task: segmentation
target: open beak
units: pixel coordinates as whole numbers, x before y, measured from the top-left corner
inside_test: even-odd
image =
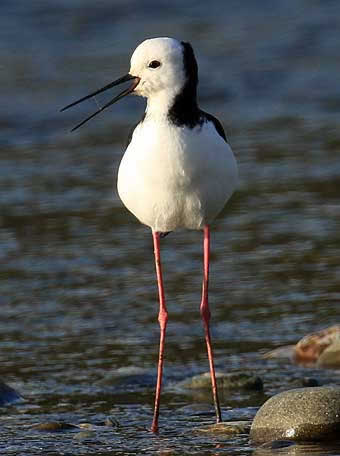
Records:
[[[128,74],[118,79],[98,90],[70,104],[61,109],[60,112],[70,108],[88,99],[115,86],[133,79],[131,86],[126,89],[116,96],[110,101],[95,112],[84,120],[78,124],[73,128],[72,128],[71,132],[77,129],[102,111],[120,99],[124,97],[134,91],[140,81],[141,78]]]

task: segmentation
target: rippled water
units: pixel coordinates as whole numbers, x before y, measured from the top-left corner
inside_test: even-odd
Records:
[[[192,42],[200,64],[200,105],[222,120],[239,163],[241,186],[216,224],[212,240],[213,258],[211,284],[211,299],[216,365],[221,371],[254,373],[264,379],[264,395],[241,392],[221,394],[224,417],[231,420],[250,419],[268,396],[299,383],[305,377],[314,377],[321,383],[340,383],[338,372],[311,370],[261,358],[261,353],[277,346],[293,343],[307,333],[337,322],[340,293],[340,234],[339,226],[340,150],[339,115],[340,106],[339,57],[340,3],[328,0],[196,2],[76,1],[3,2],[1,7],[0,48],[2,100],[0,108],[0,301],[1,305],[0,350],[2,380],[21,391],[26,402],[2,409],[0,450],[5,454],[82,454],[115,455],[144,454],[174,455],[250,454],[254,451],[245,434],[234,438],[193,435],[194,427],[214,421],[209,409],[204,415],[186,408],[192,404],[205,407],[211,403],[210,393],[197,395],[173,388],[177,381],[208,369],[199,312],[201,272],[201,232],[177,232],[161,241],[170,319],[167,335],[165,385],[160,418],[161,434],[155,437],[145,432],[151,421],[158,336],[156,288],[150,232],[122,207],[115,188],[117,170],[128,132],[144,111],[142,99],[125,99],[72,135],[68,130],[96,107],[92,102],[60,115],[60,107],[126,73],[133,48],[146,37],[168,35]],[[31,429],[31,424],[55,420],[100,425],[110,416],[116,425],[87,432],[42,433]],[[335,450],[312,447],[313,454],[340,454]]]

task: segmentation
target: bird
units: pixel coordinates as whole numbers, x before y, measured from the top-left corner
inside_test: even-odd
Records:
[[[160,330],[157,376],[151,432],[157,433],[159,429],[159,417],[163,370],[165,341],[168,313],[165,298],[160,251],[161,238],[173,231],[184,229],[203,231],[203,274],[200,312],[203,324],[212,386],[212,393],[217,423],[223,421],[217,387],[210,328],[210,310],[208,300],[208,292],[210,257],[210,226],[236,189],[238,182],[238,169],[236,160],[220,121],[212,115],[200,109],[197,102],[198,65],[191,43],[167,37],[148,38],[137,46],[131,56],[130,69],[128,73],[100,89],[65,106],[63,111],[118,85],[129,82],[129,86],[71,130],[75,130],[115,102],[130,94],[146,98],[146,107],[143,117],[133,130],[119,166],[117,186],[120,198],[128,210],[143,224],[151,228],[159,299],[158,319]]]

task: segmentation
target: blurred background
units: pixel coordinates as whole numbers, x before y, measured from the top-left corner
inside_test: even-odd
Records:
[[[0,305],[0,362],[2,379],[24,393],[26,404],[12,407],[1,437],[15,448],[18,436],[13,430],[13,424],[29,425],[34,421],[65,419],[74,422],[101,419],[111,413],[135,425],[150,422],[158,345],[157,294],[150,232],[123,208],[116,191],[117,170],[130,129],[144,113],[144,100],[133,96],[118,103],[72,134],[69,130],[98,107],[93,100],[60,114],[62,107],[128,72],[130,55],[139,43],[149,37],[170,36],[192,43],[199,65],[199,106],[221,119],[239,164],[240,187],[215,225],[212,238],[211,301],[216,362],[219,370],[256,373],[265,381],[265,393],[271,395],[296,375],[311,375],[308,369],[261,359],[261,353],[277,346],[294,343],[304,335],[337,322],[340,292],[340,203],[339,54],[340,4],[337,0],[203,1],[72,0],[19,2],[2,0],[0,20]],[[199,310],[201,278],[201,232],[177,232],[161,240],[169,315],[163,411],[174,434],[183,423],[178,407],[192,402],[194,398],[171,390],[171,385],[187,376],[208,370]],[[238,394],[221,400],[226,414],[230,406],[249,417],[265,398]],[[26,434],[27,454],[35,454],[35,446]],[[107,445],[103,436],[95,447],[98,455]],[[71,444],[67,435],[59,438],[59,448]],[[127,437],[123,431],[116,436],[121,446]],[[102,104],[117,92],[97,98]],[[88,451],[82,447],[72,450],[78,455]],[[129,445],[142,445],[143,439],[132,440]],[[45,437],[44,449],[54,445]],[[237,444],[248,454],[243,441]],[[211,400],[209,393],[202,402]]]

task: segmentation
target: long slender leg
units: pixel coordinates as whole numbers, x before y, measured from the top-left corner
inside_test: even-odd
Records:
[[[166,329],[168,318],[168,314],[165,302],[160,256],[160,233],[156,232],[153,232],[153,236],[155,260],[156,272],[158,285],[159,297],[159,312],[158,319],[160,326],[160,339],[159,354],[158,369],[156,391],[155,395],[154,414],[151,429],[152,432],[158,432],[158,422],[161,390],[162,384],[163,363],[164,355],[164,346]]]
[[[210,313],[208,301],[208,293],[209,271],[210,245],[210,229],[207,224],[204,228],[204,269],[202,291],[202,298],[200,308],[200,312],[202,317],[205,334],[205,338],[206,342],[209,361],[211,379],[212,385],[212,389],[214,404],[216,415],[216,422],[218,423],[222,422],[222,419],[218,395],[215,372],[213,354],[211,342],[209,322],[210,320]]]

